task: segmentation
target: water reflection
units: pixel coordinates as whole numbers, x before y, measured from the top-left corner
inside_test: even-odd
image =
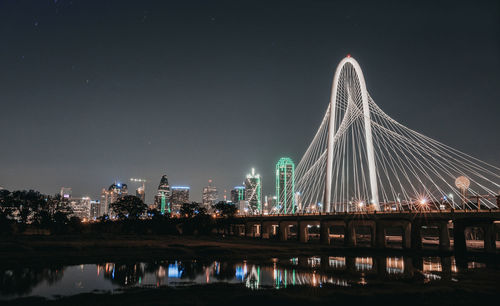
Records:
[[[232,284],[241,284],[251,289],[270,288],[279,289],[297,285],[316,287],[331,286],[369,286],[373,279],[389,283],[403,280],[408,283],[429,283],[445,279],[460,279],[455,259],[451,257],[427,257],[421,258],[401,257],[365,257],[315,256],[314,257],[274,258],[270,261],[228,261],[164,260],[153,262],[126,262],[102,263],[94,265],[87,265],[39,267],[7,268],[0,269],[0,299],[22,296],[35,295],[50,297],[54,295],[68,295],[96,290],[112,291],[119,288],[140,286],[145,287],[176,286],[222,282]],[[464,266],[463,270],[484,269],[486,264],[473,261]]]

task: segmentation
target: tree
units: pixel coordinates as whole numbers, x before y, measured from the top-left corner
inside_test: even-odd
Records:
[[[191,203],[186,203],[182,204],[180,211],[181,216],[189,218],[191,218],[195,216],[203,216],[207,214],[207,210],[198,203],[197,202],[193,202]]]
[[[110,205],[112,211],[121,219],[129,218],[130,219],[138,219],[147,209],[147,205],[143,203],[141,199],[135,196],[128,195],[121,198],[115,202]]]
[[[224,202],[225,201],[221,201],[216,204],[213,207],[218,214],[224,217],[229,218],[234,217],[235,213],[236,215],[237,210],[236,206],[230,203]]]
[[[181,207],[180,212],[181,216],[184,217],[191,218],[194,214],[194,208],[197,203],[195,202],[191,202],[193,203],[183,203]]]

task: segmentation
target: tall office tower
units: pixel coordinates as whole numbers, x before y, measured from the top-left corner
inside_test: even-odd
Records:
[[[170,199],[172,194],[168,179],[166,175],[162,175],[158,188],[157,194],[155,196],[155,205],[156,209],[160,210],[161,214],[168,213],[172,212],[171,211]]]
[[[91,200],[90,203],[90,219],[92,219],[94,220],[100,217],[101,216],[100,201],[98,200]]]
[[[189,195],[190,187],[180,186],[172,186],[172,192],[171,201],[172,213],[178,215],[179,215],[182,204],[187,203],[189,203]]]
[[[236,205],[238,205],[239,202],[243,200],[245,200],[245,187],[243,186],[235,186],[234,189],[231,190],[231,202]]]
[[[274,195],[267,195],[266,197],[265,195],[264,206],[264,214],[276,214],[278,211],[276,203],[277,201],[276,202],[277,197]]]
[[[100,212],[104,215],[111,215],[112,213],[110,209],[110,205],[126,195],[128,195],[128,188],[126,184],[122,184],[118,182],[116,182],[110,186],[107,190],[104,187],[101,193],[101,205],[102,211]]]
[[[140,198],[145,204],[145,191],[144,186],[141,186],[136,189],[136,197]]]
[[[215,186],[212,186],[212,180],[207,181],[209,182],[208,186],[203,188],[202,200],[202,204],[209,212],[212,208],[212,205],[216,204],[218,199],[218,194],[217,190]]]
[[[90,217],[90,211],[91,201],[89,197],[84,197],[80,198],[72,198],[69,202],[70,207],[72,208],[72,215],[77,217],[81,219],[82,220],[88,220]]]
[[[256,169],[252,168],[252,172],[247,175],[245,182],[245,199],[248,203],[249,214],[260,214],[262,207],[261,191],[262,187],[261,177],[259,174],[255,174],[255,170]]]
[[[277,203],[281,211],[288,213],[295,213],[296,208],[295,185],[294,187],[295,181],[295,166],[293,162],[290,158],[284,157],[277,162],[276,167],[276,191]]]
[[[70,197],[71,199],[72,192],[72,188],[64,187],[62,187],[60,191],[61,200],[65,201],[69,201]]]

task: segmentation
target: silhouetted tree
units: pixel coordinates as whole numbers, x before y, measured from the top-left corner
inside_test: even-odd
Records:
[[[191,202],[193,203],[183,203],[180,209],[180,213],[182,217],[190,218],[194,216],[196,207],[199,207],[199,204],[195,202]]]
[[[141,199],[135,196],[128,195],[121,198],[117,201],[111,204],[110,206],[113,212],[117,214],[118,218],[123,219],[127,218],[130,219],[138,219],[147,209],[147,205],[143,203]]]
[[[215,210],[220,216],[229,218],[234,217],[235,213],[236,215],[237,210],[236,206],[231,203],[223,202],[225,201],[221,201],[216,204],[213,207]]]

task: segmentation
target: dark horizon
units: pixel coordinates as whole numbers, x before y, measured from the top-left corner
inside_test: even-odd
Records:
[[[339,3],[320,1],[244,1],[237,4],[230,1],[185,1],[162,3],[151,1],[3,1],[0,5],[0,103],[0,127],[3,144],[0,153],[0,186],[10,190],[35,189],[47,194],[56,194],[62,186],[73,188],[73,195],[95,197],[116,180],[128,184],[132,194],[136,185],[128,181],[131,177],[148,178],[146,193],[149,204],[162,175],[167,174],[171,185],[191,186],[191,200],[199,201],[208,179],[213,179],[221,199],[224,190],[240,184],[253,166],[263,177],[263,196],[274,193],[274,166],[280,157],[289,156],[297,163],[314,135],[328,104],[333,75],[338,62],[349,53],[358,60],[364,73],[370,95],[385,112],[408,127],[491,164],[500,166],[500,122],[497,117],[500,112],[500,6],[497,1],[383,2],[356,1]]]

